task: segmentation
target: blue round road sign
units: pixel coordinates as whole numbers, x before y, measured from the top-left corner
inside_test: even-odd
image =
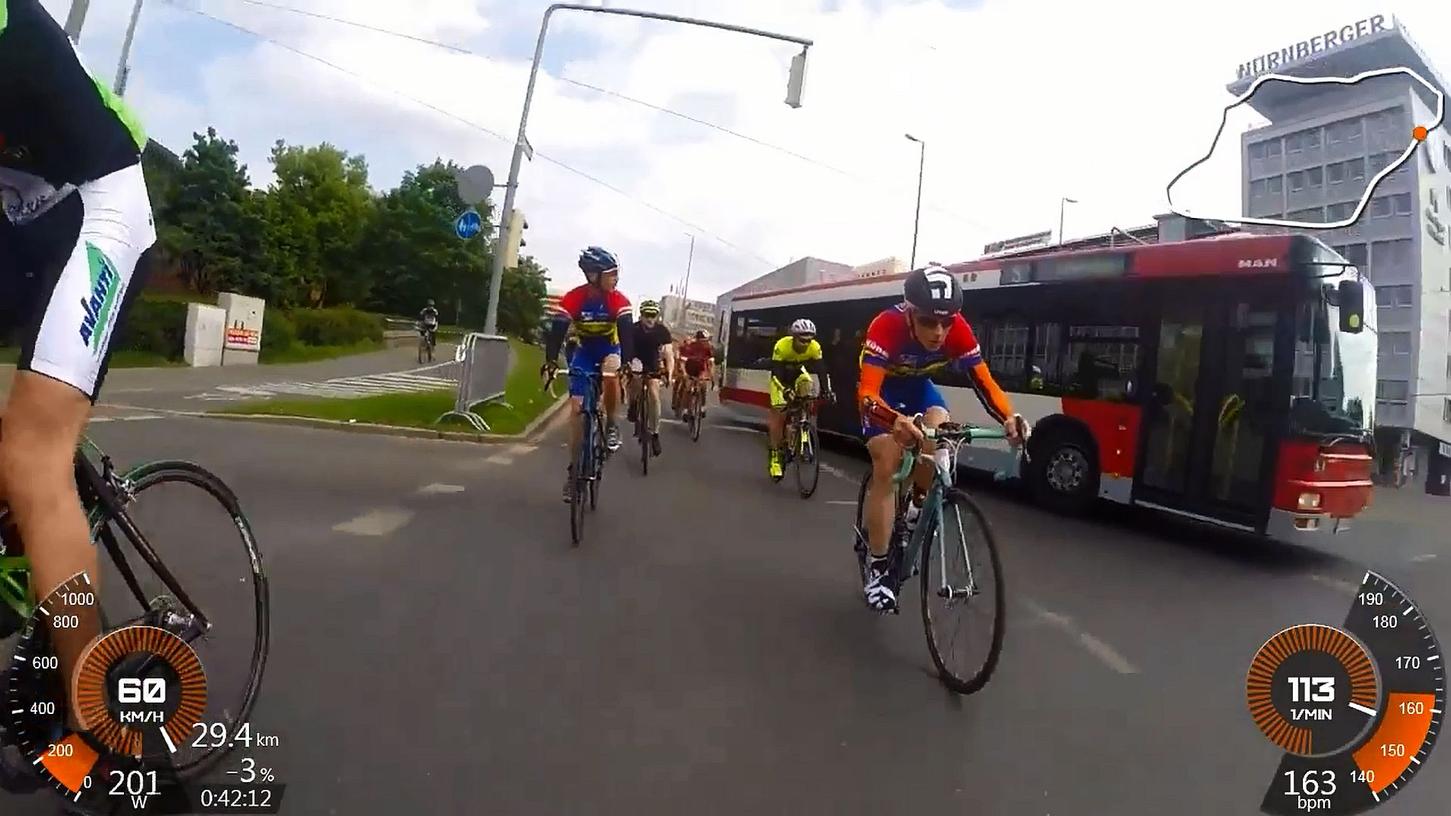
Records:
[[[456,234],[460,239],[467,240],[479,234],[482,229],[482,220],[480,214],[471,208],[459,215],[454,224]]]

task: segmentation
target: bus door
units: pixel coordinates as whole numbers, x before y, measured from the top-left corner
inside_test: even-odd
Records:
[[[1276,444],[1288,409],[1293,325],[1284,315],[1294,315],[1282,295],[1283,281],[1237,280],[1167,282],[1157,298],[1157,339],[1145,368],[1145,401],[1134,501],[1192,516],[1200,516],[1257,531],[1262,529],[1272,494]]]

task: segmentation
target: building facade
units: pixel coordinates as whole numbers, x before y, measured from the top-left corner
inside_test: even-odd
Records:
[[[717,311],[714,303],[690,300],[676,294],[667,294],[660,299],[662,317],[677,338],[692,336],[696,331],[704,330],[714,339],[717,334]]]
[[[1423,484],[1430,493],[1451,489],[1451,254],[1446,225],[1451,212],[1451,135],[1444,122],[1426,135],[1406,161],[1377,183],[1360,218],[1349,227],[1315,232],[1365,273],[1376,293],[1379,347],[1375,417],[1380,474],[1387,484]],[[1399,161],[1413,140],[1413,128],[1434,122],[1435,94],[1402,72],[1346,84],[1307,85],[1272,81],[1261,85],[1246,103],[1271,123],[1241,136],[1242,206],[1246,216],[1324,223],[1349,219],[1378,173]],[[1409,68],[1444,93],[1446,84],[1397,20],[1380,15],[1340,29],[1360,32],[1325,48],[1328,34],[1315,38],[1320,49],[1284,49],[1276,55],[1300,58],[1258,69],[1294,76],[1350,76],[1382,68]],[[1241,77],[1227,88],[1235,96],[1244,94],[1257,76],[1241,65]]]

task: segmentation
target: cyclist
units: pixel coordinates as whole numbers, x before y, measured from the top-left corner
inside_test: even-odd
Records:
[[[769,449],[769,471],[771,478],[779,480],[783,475],[781,456],[785,425],[786,391],[790,391],[794,397],[805,398],[810,397],[813,384],[811,375],[815,374],[822,378],[824,392],[829,400],[831,392],[830,380],[824,365],[822,348],[815,338],[816,328],[813,322],[807,319],[798,319],[791,324],[789,335],[778,340],[772,350],[769,387],[770,409],[768,417]]]
[[[633,358],[633,326],[629,299],[618,290],[619,264],[614,254],[598,246],[590,246],[581,252],[578,263],[588,282],[567,292],[555,307],[554,317],[546,343],[544,373],[551,378],[558,365],[557,360],[564,337],[572,326],[579,339],[578,347],[568,362],[569,368],[598,371],[603,375],[601,392],[606,422],[606,444],[611,451],[618,450],[621,444],[615,416],[620,396],[617,378],[623,351],[626,358]],[[570,372],[571,412],[576,421],[570,423],[569,465],[564,490],[564,501],[569,502],[572,497],[574,455],[582,441],[583,430],[579,417],[583,411],[583,399],[587,389],[587,377]]]
[[[644,373],[664,371],[666,378],[673,377],[675,367],[671,332],[660,319],[660,307],[654,300],[645,300],[640,305],[640,322],[633,327],[633,356],[631,360],[631,373],[641,375],[630,378],[628,422],[635,423],[640,405],[641,383],[645,381]],[[659,380],[651,379],[648,386],[649,402],[647,406],[647,419],[651,436],[651,445],[654,455],[660,455],[661,449],[659,434],[660,407]]]
[[[698,330],[692,339],[683,345],[679,353],[684,362],[684,377],[679,378],[673,393],[672,407],[684,405],[686,395],[692,386],[698,381],[714,382],[714,350],[706,331]],[[702,419],[705,412],[703,403],[700,407]]]
[[[100,577],[73,471],[74,454],[105,376],[114,339],[144,281],[157,235],[140,160],[147,138],[132,111],[87,72],[64,32],[38,0],[0,0],[0,206],[0,337],[14,332],[21,350],[0,426],[0,502],[7,502],[30,563],[34,589],[40,599],[82,570],[96,586]],[[53,629],[50,634],[64,678],[73,674],[82,651],[101,630],[95,606],[82,613],[78,628]],[[26,780],[9,773],[0,761],[0,785],[17,790]],[[63,727],[84,733],[71,698]]]
[[[426,305],[419,313],[418,320],[420,327],[420,333],[424,334],[430,346],[435,345],[435,335],[439,322],[439,313],[435,306],[435,301],[431,298],[426,301]]]
[[[927,457],[947,454],[946,450],[936,453],[913,422],[913,415],[921,414],[925,426],[935,428],[950,419],[944,398],[929,377],[935,372],[951,367],[967,376],[987,413],[1004,426],[1011,444],[1021,445],[1026,426],[990,373],[972,329],[961,314],[962,290],[955,277],[936,264],[909,272],[904,283],[904,302],[879,313],[868,327],[861,356],[858,399],[872,462],[872,474],[863,506],[871,555],[864,593],[867,604],[878,611],[895,610],[897,587],[891,584],[890,541],[893,523],[895,490],[891,479],[900,466],[904,447],[921,446],[923,456],[914,474],[916,487],[905,518],[910,529],[920,511],[921,493],[931,486],[934,463]]]

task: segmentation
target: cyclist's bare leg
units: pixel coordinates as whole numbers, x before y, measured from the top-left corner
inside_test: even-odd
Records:
[[[650,378],[648,382],[649,397],[647,404],[647,424],[650,434],[658,434],[661,414],[660,383],[658,379]]]
[[[569,424],[569,454],[571,467],[583,438],[583,426],[580,418],[583,412],[583,397],[571,397],[570,406],[571,420]]]
[[[920,494],[925,494],[931,487],[934,476],[934,465],[932,461],[932,457],[936,449],[935,443],[931,439],[923,441],[913,475],[914,484]],[[942,424],[950,421],[950,416],[946,409],[939,407],[932,407],[923,413],[923,424],[929,428],[936,428]]]
[[[74,455],[91,409],[90,400],[74,387],[32,371],[17,371],[11,388],[0,443],[0,480],[30,561],[33,589],[41,600],[74,575],[84,571],[99,594],[100,581],[97,558],[75,482]],[[72,676],[84,648],[100,633],[98,606],[78,609],[81,624],[76,629],[52,630],[51,635],[63,675]],[[68,725],[74,730],[85,726],[77,719],[74,699],[68,707]]]
[[[778,449],[781,445],[784,436],[785,420],[784,409],[772,407],[769,411],[767,423],[769,442],[772,449]]]
[[[892,479],[902,462],[903,448],[888,434],[882,434],[869,439],[867,447],[872,463],[872,472],[864,502],[864,518],[870,551],[876,557],[885,557],[889,552],[895,505],[896,491]]]

